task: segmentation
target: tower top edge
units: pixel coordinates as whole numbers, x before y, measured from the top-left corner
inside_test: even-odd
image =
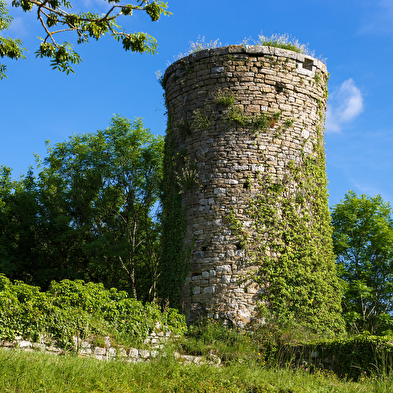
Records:
[[[286,49],[276,47],[259,45],[229,45],[222,47],[205,49],[192,53],[181,58],[169,65],[164,74],[164,80],[171,73],[180,67],[184,67],[185,64],[192,63],[201,59],[207,59],[205,58],[227,55],[262,55],[283,57],[295,60],[302,63],[307,59],[312,60],[314,66],[324,73],[327,73],[327,67],[322,61],[309,55]]]

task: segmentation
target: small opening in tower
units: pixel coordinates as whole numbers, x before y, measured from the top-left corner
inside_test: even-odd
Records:
[[[285,85],[281,83],[276,83],[276,85],[274,86],[276,90],[276,91],[278,94],[283,92],[284,90]]]
[[[311,71],[312,71],[313,64],[313,60],[312,59],[308,59],[306,58],[303,63],[303,68],[308,70]]]
[[[236,250],[242,250],[242,245],[239,243],[234,246],[236,246]]]
[[[202,251],[204,252],[207,251],[207,246],[203,246],[201,250]]]

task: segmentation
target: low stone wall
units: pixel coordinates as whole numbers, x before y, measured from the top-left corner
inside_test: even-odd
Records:
[[[180,338],[178,336],[174,336],[169,332],[166,333],[161,332],[157,333],[153,333],[147,337],[144,343],[149,346],[149,349],[139,349],[133,348],[127,349],[120,346],[112,346],[109,337],[105,337],[105,347],[95,345],[88,341],[80,339],[74,336],[74,349],[70,351],[65,350],[57,346],[55,341],[48,341],[43,338],[38,342],[33,342],[17,336],[15,341],[0,341],[0,349],[11,350],[36,351],[58,355],[64,355],[74,353],[80,357],[85,357],[94,358],[98,360],[123,360],[131,363],[142,362],[148,362],[161,356],[166,356],[164,346],[172,339]],[[174,352],[174,359],[185,364],[207,364],[218,365],[222,362],[217,356],[212,354],[207,358],[200,356],[194,356],[181,354]]]

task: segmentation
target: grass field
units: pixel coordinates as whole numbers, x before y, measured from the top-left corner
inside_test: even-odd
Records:
[[[251,361],[218,367],[210,365],[186,365],[176,362],[170,354],[148,363],[128,363],[120,361],[103,361],[78,357],[74,355],[60,356],[35,352],[24,352],[16,350],[0,350],[0,392],[16,392],[20,393],[43,392],[156,392],[240,392],[255,393],[286,392],[290,393],[313,392],[357,392],[393,392],[393,384],[389,377],[364,377],[358,382],[340,380],[333,374],[319,372],[312,374],[305,368],[294,371],[287,368],[269,368]]]

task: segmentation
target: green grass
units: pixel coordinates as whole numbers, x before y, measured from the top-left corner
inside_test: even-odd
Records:
[[[33,352],[25,352],[0,350],[0,391],[24,393],[37,392],[142,392],[233,392],[262,393],[279,392],[283,393],[324,392],[356,393],[387,392],[393,391],[393,383],[388,380],[367,378],[358,383],[340,380],[335,375],[321,372],[310,374],[304,369],[293,371],[289,369],[268,369],[252,362],[236,363],[220,367],[205,365],[200,366],[179,364],[169,358],[162,358],[147,364],[143,363],[132,364],[119,361],[101,361],[73,356],[58,356]]]

